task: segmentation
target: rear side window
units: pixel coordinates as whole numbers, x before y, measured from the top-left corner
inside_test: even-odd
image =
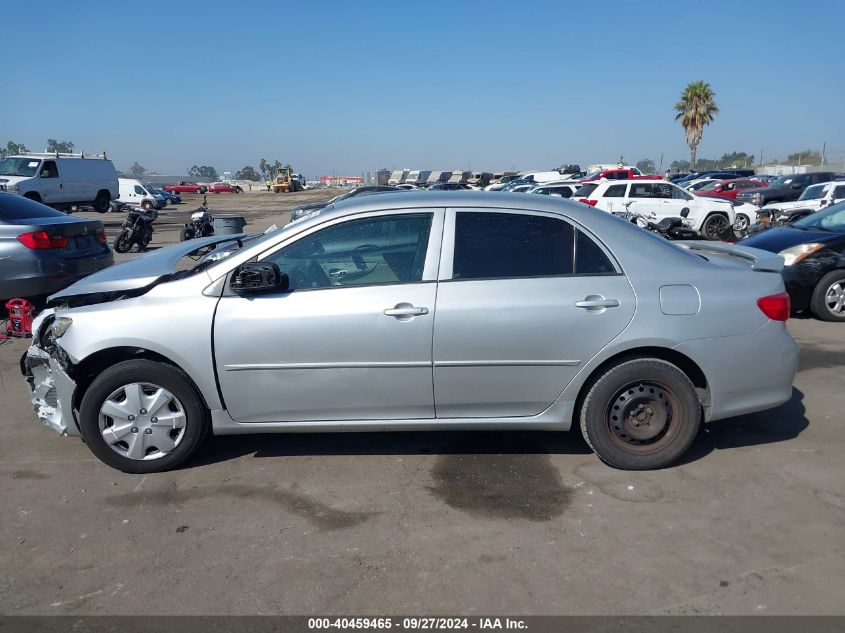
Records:
[[[627,186],[627,184],[622,185],[613,185],[608,188],[603,197],[624,197]]]
[[[567,275],[573,272],[574,229],[569,223],[560,219],[523,214],[459,212],[456,217],[453,269],[453,279],[465,280],[472,279],[536,277]]]
[[[7,222],[13,222],[38,218],[43,218],[66,217],[66,215],[47,206],[29,199],[14,194],[0,193],[0,221]]]
[[[631,190],[630,197],[635,198],[652,198],[657,197],[655,194],[655,187],[649,183],[636,183],[632,185]]]
[[[585,198],[590,196],[597,187],[597,184],[588,183],[581,186],[573,195],[576,197]]]
[[[592,275],[615,274],[616,270],[607,256],[599,246],[590,237],[578,229],[577,234],[575,252],[575,273],[579,275]]]

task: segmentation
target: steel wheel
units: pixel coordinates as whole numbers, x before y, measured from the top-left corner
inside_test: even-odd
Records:
[[[845,317],[845,282],[838,281],[829,286],[825,294],[824,302],[826,307],[831,314],[837,318],[841,318]]]
[[[151,383],[130,383],[112,392],[100,407],[99,424],[100,433],[108,446],[119,455],[135,460],[151,460],[158,459],[172,452],[179,444],[184,436],[186,427],[186,415],[181,402],[167,390]]]
[[[743,231],[747,229],[750,224],[750,219],[746,215],[742,214],[738,214],[735,221],[734,228],[738,231]]]
[[[651,382],[640,382],[628,385],[617,392],[607,410],[607,423],[611,438],[616,445],[628,452],[639,454],[648,454],[659,450],[671,442],[678,433],[678,413],[680,409],[678,398],[666,386]]]

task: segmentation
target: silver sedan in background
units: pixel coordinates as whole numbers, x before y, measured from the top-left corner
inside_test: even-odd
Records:
[[[102,222],[72,217],[38,202],[13,194],[0,192],[0,302],[16,297],[32,299],[43,298],[71,284],[86,275],[113,265],[113,255],[107,243]]]
[[[144,473],[174,468],[194,453],[206,435],[271,432],[532,429],[565,431],[577,424],[600,459],[619,469],[654,469],[672,464],[691,446],[701,424],[779,405],[791,398],[798,348],[784,325],[790,309],[780,272],[784,260],[769,252],[718,243],[672,243],[606,213],[555,197],[474,193],[425,192],[393,196],[372,195],[332,205],[303,220],[231,248],[232,236],[207,238],[170,246],[94,275],[51,297],[54,306],[36,319],[34,341],[21,365],[39,418],[58,433],[81,437],[102,461],[125,472]],[[203,258],[188,269],[178,266],[181,257],[204,248],[228,255]]]

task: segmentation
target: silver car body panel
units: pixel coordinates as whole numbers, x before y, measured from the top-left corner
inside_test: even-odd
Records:
[[[396,196],[368,196],[335,205],[253,241],[199,273],[158,284],[141,296],[58,311],[74,322],[57,343],[75,364],[111,348],[153,351],[183,369],[195,383],[211,413],[214,433],[311,431],[522,428],[569,429],[576,402],[586,382],[603,363],[633,350],[656,348],[683,353],[702,369],[708,385],[700,390],[707,421],[774,406],[790,399],[798,349],[782,322],[770,321],[755,304],[759,297],[783,291],[783,282],[771,253],[713,244],[678,246],[602,211],[558,198],[512,194],[425,192]],[[225,278],[243,262],[262,259],[302,237],[346,220],[373,215],[430,212],[434,218],[421,282],[335,287],[250,297],[229,296]],[[566,219],[597,239],[619,268],[616,274],[496,280],[450,280],[455,216],[468,210],[552,215]],[[164,251],[168,254],[154,260],[157,276],[183,254],[184,245],[137,258],[122,283],[117,274],[94,288],[136,287],[150,257]],[[575,310],[570,303],[592,295],[618,299],[618,306],[598,311]],[[406,303],[429,310],[405,321],[391,318],[382,311]],[[72,384],[55,384],[65,402],[73,402]],[[40,356],[37,335],[30,356]],[[691,290],[664,290],[677,285]]]

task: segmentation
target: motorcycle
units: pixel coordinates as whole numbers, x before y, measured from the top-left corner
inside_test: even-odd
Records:
[[[752,225],[745,231],[745,235],[749,235],[772,228],[782,226],[788,226],[798,220],[808,216],[815,211],[811,209],[790,209],[786,210],[778,209],[772,209],[764,207],[758,211],[758,223]]]
[[[139,208],[131,208],[123,222],[121,232],[116,236],[113,247],[116,252],[121,253],[129,252],[134,244],[138,245],[138,252],[144,251],[152,239],[153,223],[158,218],[158,213],[155,209],[146,210]]]
[[[193,212],[190,217],[190,221],[184,225],[180,232],[180,241],[184,241],[201,237],[206,237],[214,235],[213,219],[208,210],[207,202],[204,198],[202,205]]]
[[[702,238],[684,217],[669,217],[663,218],[658,221],[655,213],[645,214],[630,210],[631,201],[625,204],[626,211],[616,215],[668,240],[697,240]]]

